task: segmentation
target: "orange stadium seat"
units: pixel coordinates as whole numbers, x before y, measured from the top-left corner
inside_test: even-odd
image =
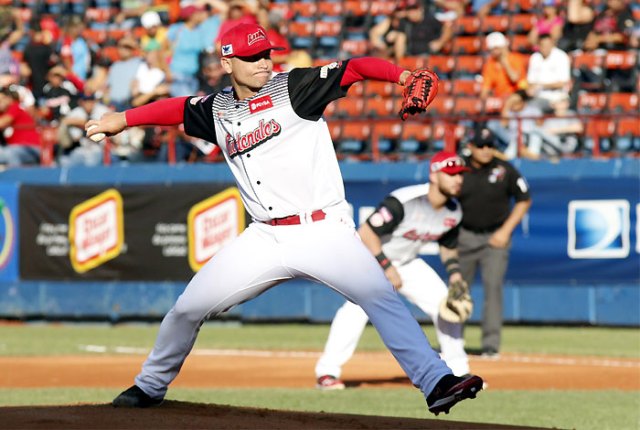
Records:
[[[342,30],[342,21],[316,21],[314,28],[314,33],[316,37],[336,37],[340,35]]]
[[[638,94],[634,93],[611,93],[608,98],[607,105],[607,109],[611,112],[633,112],[637,113],[639,106],[639,100]],[[640,122],[640,118],[636,120]]]
[[[373,1],[369,2],[370,6],[369,13],[374,16],[380,15],[384,16],[388,16],[393,13],[397,6],[396,1],[387,1],[383,0],[381,1]]]
[[[453,109],[454,115],[465,116],[471,116],[481,114],[483,106],[481,98],[476,97],[456,97]]]
[[[371,80],[366,82],[365,94],[370,97],[376,96],[383,97],[390,97],[394,94],[394,90],[397,85],[394,83],[382,81],[375,81]]]
[[[438,74],[447,74],[451,73],[454,69],[455,65],[455,57],[451,56],[435,55],[427,58],[424,63],[422,67],[426,66],[433,70]]]
[[[342,127],[340,137],[339,152],[362,153],[366,148],[366,143],[369,139],[371,134],[371,124],[367,121],[346,121],[342,123]],[[347,146],[345,141],[349,141]]]
[[[360,17],[367,15],[369,8],[369,2],[365,0],[345,0],[344,5],[345,15],[349,16],[353,16]]]
[[[423,152],[427,149],[432,133],[432,129],[430,125],[417,122],[402,122],[402,128],[398,150],[405,153],[416,153]]]
[[[396,120],[391,121],[379,121],[374,123],[371,136],[373,151],[378,151],[384,153],[391,152],[395,147],[394,143],[399,139],[402,128],[402,123]]]
[[[505,102],[505,98],[501,97],[493,96],[489,96],[484,102],[483,112],[488,115],[500,114],[503,108]]]
[[[604,56],[600,54],[588,53],[580,53],[572,56],[572,68],[578,69],[583,68],[591,69],[603,66],[604,62]]]
[[[349,92],[349,96],[355,96],[360,97],[364,96],[364,82],[356,82],[350,87]]]
[[[457,59],[455,69],[455,75],[465,74],[470,75],[481,74],[483,66],[485,61],[483,57],[479,55],[465,55],[463,56],[458,56]]]
[[[311,17],[315,15],[317,8],[315,2],[293,1],[295,2],[290,2],[289,6],[291,11],[295,17]]]
[[[606,107],[607,103],[607,95],[603,93],[593,93],[585,92],[578,95],[577,108],[579,113],[599,113]]]
[[[527,35],[521,35],[517,34],[510,37],[510,47],[512,51],[523,53],[532,53],[532,47],[529,40]]]
[[[291,37],[308,37],[312,36],[313,32],[313,22],[301,22],[291,21],[288,25],[288,32]]]
[[[100,8],[87,8],[86,13],[85,11],[85,16],[89,21],[102,23],[107,22],[111,19],[112,15],[112,11],[110,9]]]
[[[425,57],[415,56],[405,56],[398,61],[399,66],[409,70],[414,70],[420,68],[425,67],[426,61]]]
[[[426,113],[433,115],[448,115],[452,113],[454,106],[455,100],[453,96],[444,96],[440,97],[436,97],[429,107]]]
[[[106,30],[101,30],[85,29],[82,34],[85,39],[90,42],[100,45],[104,44],[107,38],[107,34]]]
[[[335,142],[339,141],[341,137],[342,123],[339,121],[328,121],[328,126],[332,140]]]
[[[456,33],[462,35],[462,34],[473,35],[477,34],[480,28],[480,18],[473,16],[462,16],[457,19],[454,25],[456,28]]]
[[[439,79],[438,91],[438,95],[442,96],[443,95],[452,95],[453,91],[453,83],[450,81],[441,79],[440,81]]]
[[[346,118],[350,118],[359,117],[363,115],[364,111],[364,99],[360,97],[345,97],[337,100],[337,104],[335,110],[335,115],[339,117]]]
[[[336,106],[338,102],[334,100],[335,101],[330,102],[326,107],[323,114],[325,117],[330,118],[335,116]]]
[[[317,14],[320,16],[341,16],[344,10],[342,2],[330,1],[319,1],[317,5]]]
[[[636,65],[637,57],[637,52],[633,50],[627,51],[610,51],[605,55],[604,64],[605,68],[609,70],[625,70],[632,69]]]
[[[505,33],[509,27],[509,19],[508,15],[488,15],[482,19],[480,27],[480,31],[483,33],[490,33],[496,31],[500,32]]]
[[[395,99],[390,97],[374,97],[366,99],[365,104],[364,111],[365,115],[372,117],[389,117],[395,115],[399,109],[395,110],[397,105]]]
[[[585,147],[588,149],[592,149],[594,154],[598,154],[604,147],[611,147],[611,143],[616,133],[615,121],[608,119],[595,119],[591,118],[586,121],[585,134]]]
[[[511,12],[535,12],[538,5],[538,0],[508,0],[507,9]]]
[[[352,57],[363,56],[368,52],[369,48],[369,41],[365,39],[357,40],[350,40],[346,39],[341,42],[341,50],[346,53],[347,53]]]
[[[635,118],[620,118],[618,121],[617,134],[623,136],[629,136],[640,137],[640,122],[637,117]]]
[[[476,36],[462,36],[454,38],[451,49],[451,53],[455,55],[471,55],[478,54],[482,47],[482,41],[480,37]]]
[[[453,95],[458,96],[478,96],[480,92],[481,87],[481,83],[474,79],[457,79],[453,81],[453,87],[452,91]]]
[[[516,14],[511,16],[509,27],[510,30],[519,33],[528,33],[533,27],[535,23],[536,19],[536,14]]]

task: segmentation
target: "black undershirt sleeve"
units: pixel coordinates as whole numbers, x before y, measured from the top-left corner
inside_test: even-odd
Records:
[[[402,203],[396,198],[392,196],[387,196],[381,203],[376,210],[366,221],[372,230],[380,237],[392,233],[402,221],[404,217],[404,209]]]
[[[459,223],[458,225],[441,236],[438,241],[439,245],[449,249],[453,249],[457,248],[460,225]]]
[[[185,133],[191,136],[203,139],[209,142],[217,144],[212,105],[216,95],[212,94],[204,97],[190,97],[185,101],[184,114],[184,125]]]

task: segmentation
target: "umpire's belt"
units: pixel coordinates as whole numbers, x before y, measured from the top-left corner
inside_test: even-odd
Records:
[[[281,218],[277,218],[262,222],[273,226],[282,225],[296,225],[309,223],[324,220],[326,216],[325,212],[322,210],[316,210],[312,212],[306,212]]]

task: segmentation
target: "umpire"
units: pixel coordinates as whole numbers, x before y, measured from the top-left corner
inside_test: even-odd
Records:
[[[496,157],[496,139],[488,129],[482,127],[475,134],[468,144],[470,155],[466,160],[470,171],[465,174],[462,189],[458,199],[461,204],[463,214],[458,244],[461,273],[470,286],[480,268],[484,292],[484,301],[482,315],[482,356],[496,357],[500,349],[503,312],[503,283],[508,264],[512,233],[532,205],[527,182],[523,176],[508,162]]]

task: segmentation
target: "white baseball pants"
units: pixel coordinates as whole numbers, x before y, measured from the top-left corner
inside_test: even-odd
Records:
[[[452,372],[431,347],[421,328],[392,287],[375,259],[357,236],[350,217],[328,215],[324,221],[290,226],[272,226],[254,222],[237,238],[220,251],[196,274],[163,320],[153,349],[135,379],[135,384],[152,397],[164,397],[169,384],[174,380],[192,348],[199,330],[205,320],[253,298],[281,282],[295,278],[303,278],[323,283],[362,307],[379,333],[383,341],[414,384],[427,396],[441,377]]]
[[[440,346],[442,358],[457,376],[469,373],[468,357],[464,349],[463,329],[462,324],[451,323],[443,320],[439,317],[439,305],[441,301],[447,294],[447,287],[435,271],[421,259],[417,258],[404,265],[396,267],[403,284],[399,291],[403,295],[412,303],[416,305],[432,319]],[[357,305],[347,301],[337,312],[333,320],[323,354],[318,361],[315,368],[316,376],[331,375],[339,378],[344,364],[352,357],[368,320],[367,314]]]

